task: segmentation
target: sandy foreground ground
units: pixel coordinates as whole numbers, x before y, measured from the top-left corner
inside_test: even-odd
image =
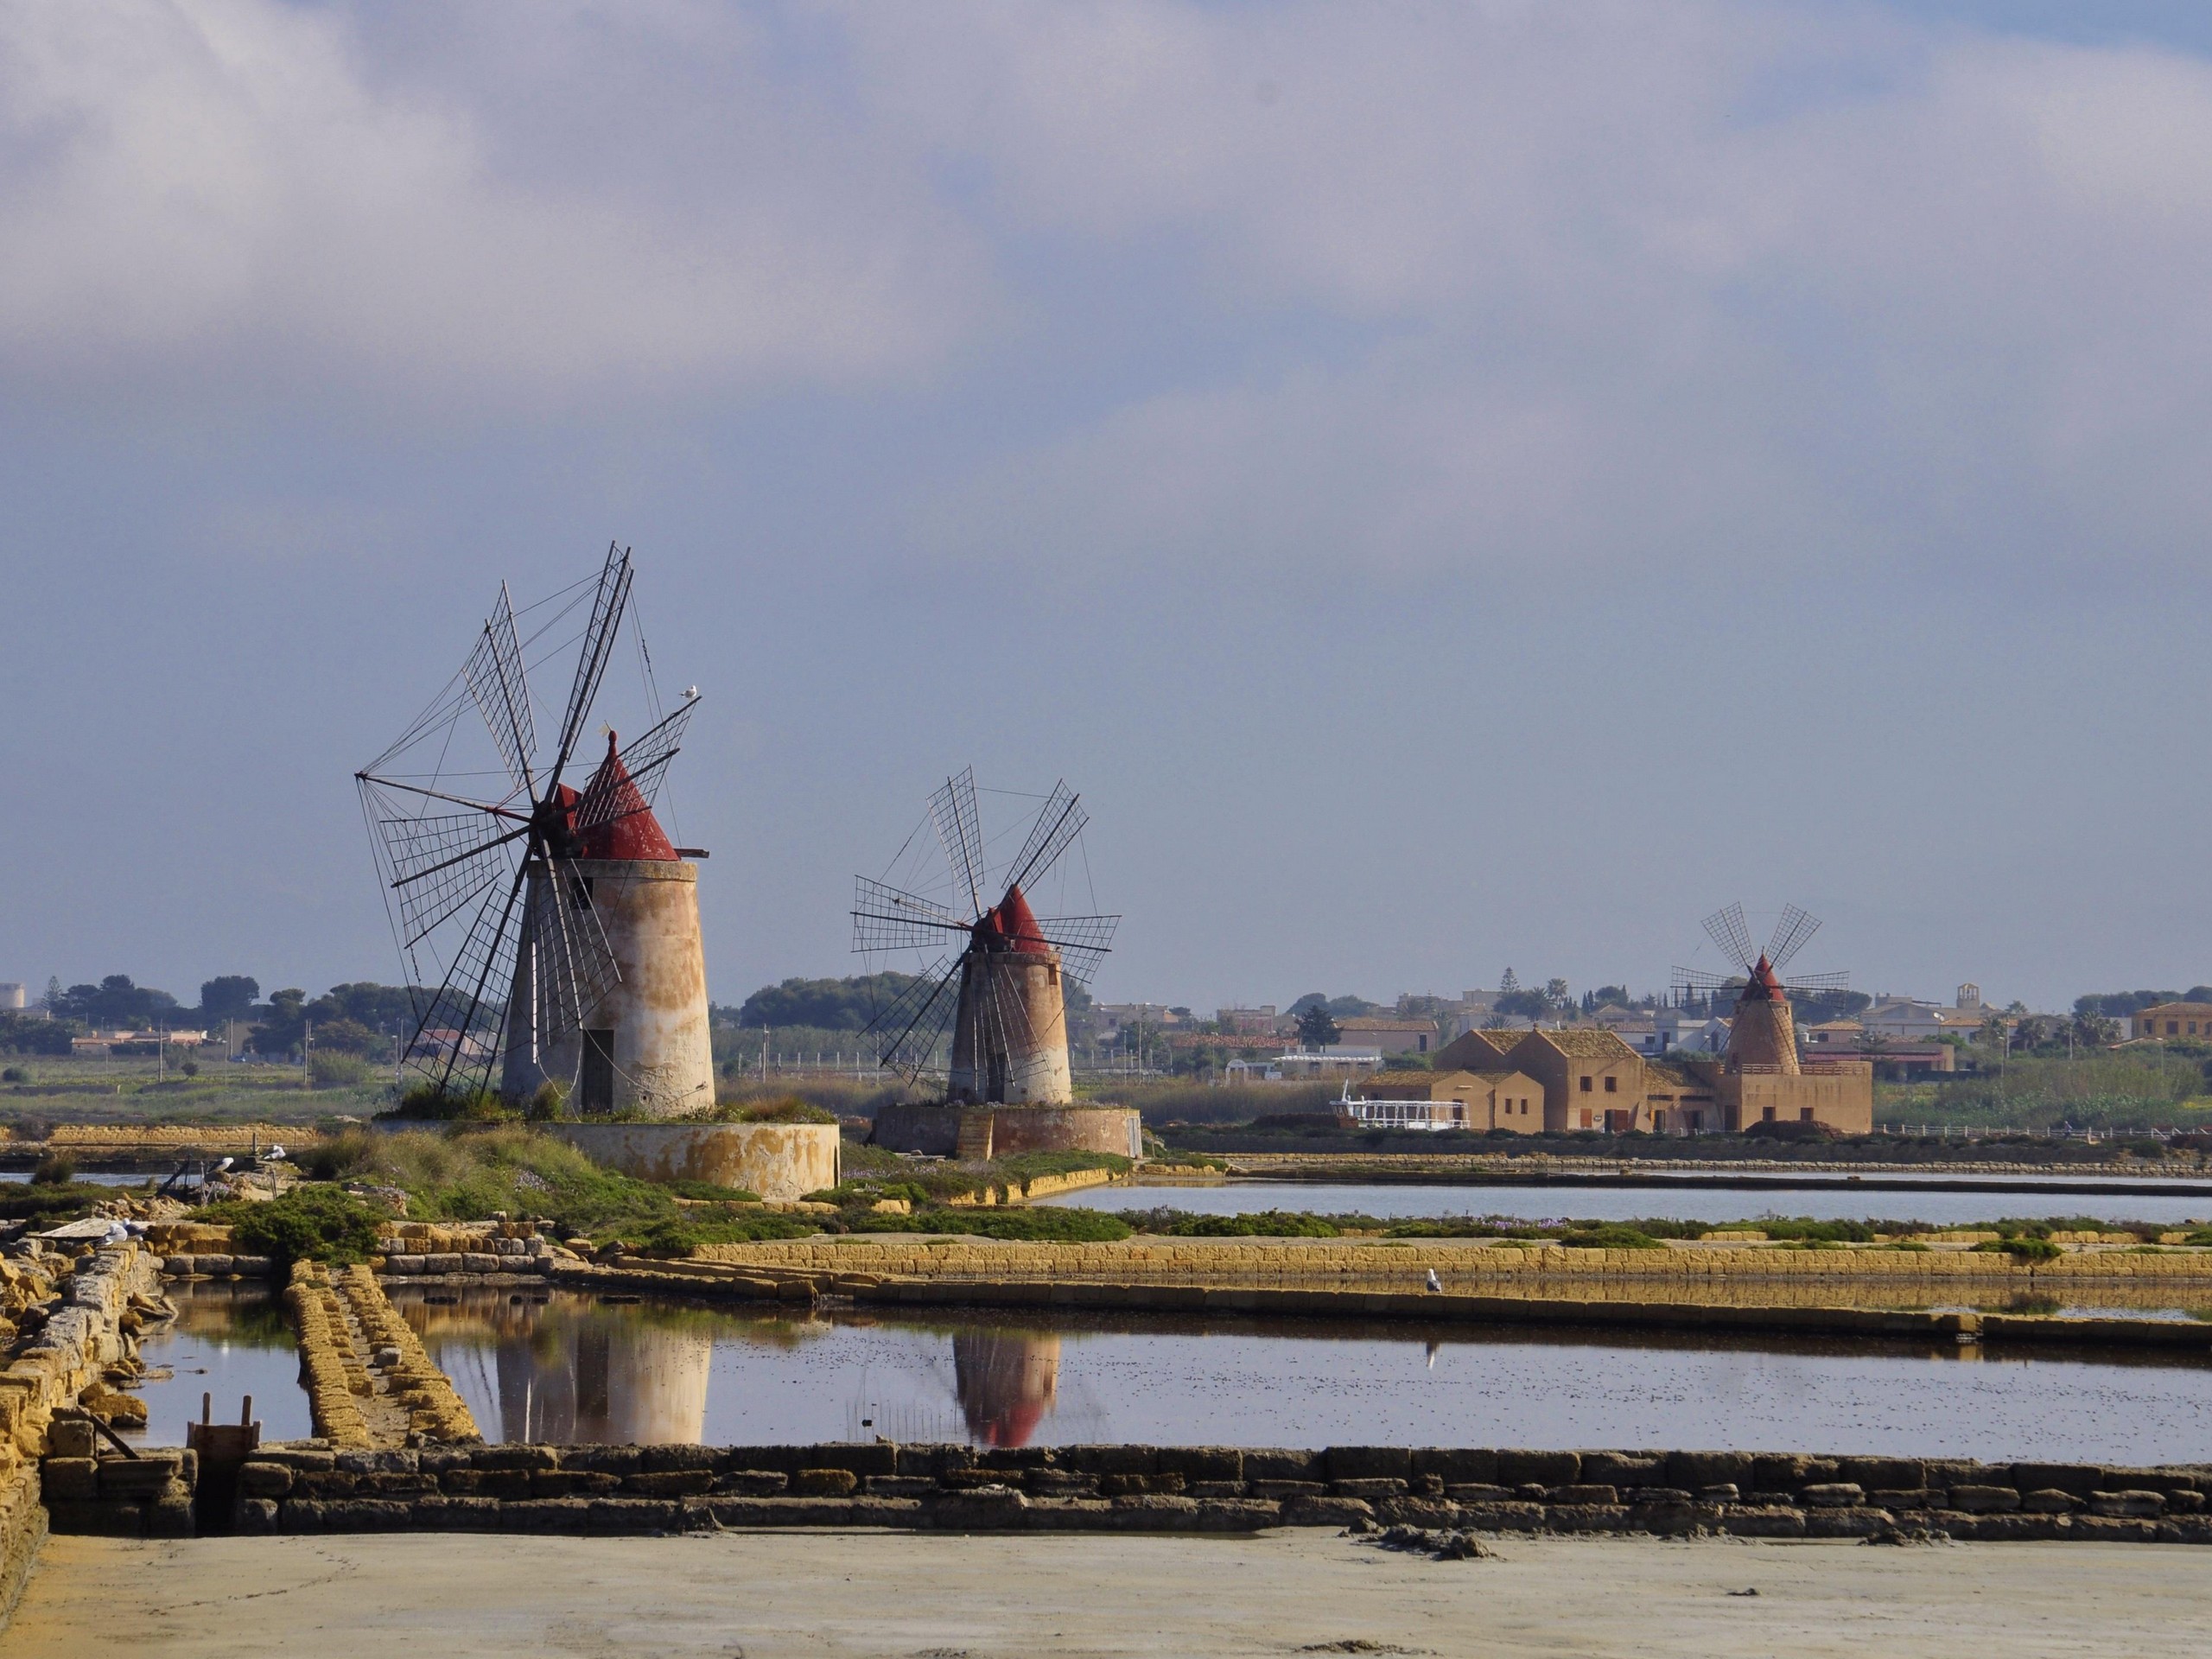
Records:
[[[331,1659],[397,1654],[669,1656],[888,1656],[897,1659],[996,1659],[1037,1655],[1430,1654],[1449,1656],[2202,1656],[2212,1651],[2212,1550],[2183,1547],[2008,1544],[1905,1548],[1838,1543],[1536,1540],[1497,1542],[1498,1560],[1437,1563],[1313,1530],[1243,1538],[957,1535],[813,1532],[599,1541],[435,1534],[138,1543],[75,1537],[51,1539],[0,1651],[5,1659],[281,1655]]]

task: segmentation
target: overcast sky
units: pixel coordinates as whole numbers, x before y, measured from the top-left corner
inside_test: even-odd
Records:
[[[279,4],[268,0],[104,0],[0,8],[0,758],[15,803],[0,849],[0,979],[129,973],[185,996],[218,972],[308,988],[399,974],[351,781],[456,667],[503,578],[526,599],[583,575],[620,537],[662,682],[707,696],[668,792],[677,838],[712,849],[701,884],[713,995],[732,1002],[771,978],[846,973],[851,874],[882,871],[948,770],[1016,792],[1068,778],[1090,804],[1089,880],[1124,924],[1099,995],[1196,1005],[1494,986],[1500,973],[1660,988],[1672,963],[1717,967],[1698,918],[1739,899],[1761,928],[1790,902],[1827,919],[1799,963],[1869,988],[2063,1005],[2082,990],[2208,980],[2205,610],[2212,596],[2212,26],[2202,4],[1487,3],[1416,4]]]

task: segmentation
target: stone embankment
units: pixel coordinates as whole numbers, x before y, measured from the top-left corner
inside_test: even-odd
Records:
[[[1381,1447],[1294,1450],[1114,1446],[1006,1449],[880,1443],[747,1447],[509,1445],[354,1453],[308,1442],[262,1447],[239,1473],[238,1530],[263,1534],[420,1529],[583,1534],[662,1533],[788,1526],[1154,1532],[1247,1532],[1280,1526],[1412,1526],[1503,1532],[1859,1539],[1919,1530],[1962,1539],[2212,1543],[2212,1467],[2157,1468],[1713,1452],[1595,1452]]]
[[[0,1367],[0,1613],[13,1605],[53,1510],[55,1525],[96,1519],[102,1495],[91,1449],[96,1433],[83,1402],[110,1410],[114,1384],[137,1373],[136,1335],[149,1322],[168,1315],[152,1258],[130,1241],[72,1258],[34,1249],[0,1262],[0,1308],[5,1308],[6,1355]],[[166,1471],[157,1481],[149,1473],[124,1478],[149,1483],[133,1520],[143,1535],[145,1503],[174,1498]],[[160,1523],[174,1524],[174,1509],[162,1510]],[[42,1481],[41,1459],[48,1459],[48,1476]]]
[[[481,1439],[472,1414],[443,1372],[433,1363],[410,1326],[391,1305],[369,1268],[355,1265],[336,1278],[317,1263],[297,1262],[285,1298],[300,1343],[302,1379],[317,1434],[334,1446],[349,1451]]]
[[[1418,1288],[1432,1270],[1446,1281],[1522,1285],[1555,1281],[1615,1280],[1656,1285],[1756,1281],[1836,1284],[1859,1280],[2001,1294],[2078,1282],[2177,1281],[2192,1287],[2212,1287],[2212,1250],[2077,1249],[2041,1263],[1968,1249],[1804,1249],[1753,1244],[1650,1249],[1502,1247],[1452,1240],[1135,1239],[1099,1243],[1026,1243],[964,1237],[791,1240],[707,1246],[698,1258],[752,1269],[955,1278],[1317,1286],[1336,1279]]]

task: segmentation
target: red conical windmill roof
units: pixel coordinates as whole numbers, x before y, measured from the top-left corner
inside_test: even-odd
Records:
[[[1786,1000],[1784,991],[1766,956],[1762,952],[1738,1000],[1754,1001]]]
[[[978,925],[978,931],[992,937],[993,944],[1003,940],[1003,948],[1023,951],[1045,952],[1052,948],[1047,944],[1019,885],[1012,886],[1001,903],[985,914]]]
[[[610,730],[607,756],[586,787],[578,806],[594,822],[579,829],[580,856],[589,860],[675,861],[677,853],[620,760],[615,734]]]

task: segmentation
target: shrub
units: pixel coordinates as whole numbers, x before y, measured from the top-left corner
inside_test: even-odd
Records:
[[[550,1079],[540,1084],[525,1108],[524,1115],[526,1122],[539,1122],[557,1121],[562,1117],[566,1098],[559,1085]]]
[[[1568,1248],[1595,1249],[1657,1249],[1666,1248],[1660,1241],[1633,1227],[1609,1224],[1567,1230],[1559,1236],[1558,1243]]]
[[[329,1138],[303,1151],[296,1160],[296,1166],[312,1179],[327,1182],[339,1179],[358,1173],[368,1164],[374,1147],[374,1138],[365,1131],[352,1129]]]
[[[340,1265],[362,1261],[372,1251],[378,1236],[379,1212],[334,1185],[315,1184],[300,1186],[269,1202],[234,1202],[212,1207],[204,1213],[207,1219],[230,1223],[238,1253],[270,1256],[282,1270],[301,1258]]]
[[[2004,1253],[2018,1262],[2033,1262],[2054,1260],[2063,1254],[2062,1247],[2044,1237],[2023,1236],[1979,1243],[1972,1247],[1974,1253]]]
[[[366,1062],[358,1055],[336,1052],[316,1051],[309,1058],[309,1074],[314,1086],[318,1088],[356,1086],[366,1081],[371,1074]]]
[[[0,1082],[10,1084],[22,1084],[29,1082],[29,1071],[22,1066],[10,1065],[0,1070]]]
[[[76,1172],[74,1159],[67,1153],[48,1151],[40,1156],[29,1178],[31,1185],[64,1185],[73,1182]]]
[[[497,1094],[491,1090],[453,1091],[424,1082],[410,1087],[402,1096],[397,1108],[389,1116],[407,1120],[490,1124],[516,1121],[520,1115]]]
[[[1229,1216],[1211,1215],[1183,1217],[1165,1229],[1171,1236],[1198,1236],[1336,1237],[1342,1230],[1331,1220],[1311,1213],[1271,1211]]]
[[[178,1069],[183,1076],[188,1078],[197,1077],[200,1070],[198,1062],[194,1059],[185,1059],[180,1063]]]

